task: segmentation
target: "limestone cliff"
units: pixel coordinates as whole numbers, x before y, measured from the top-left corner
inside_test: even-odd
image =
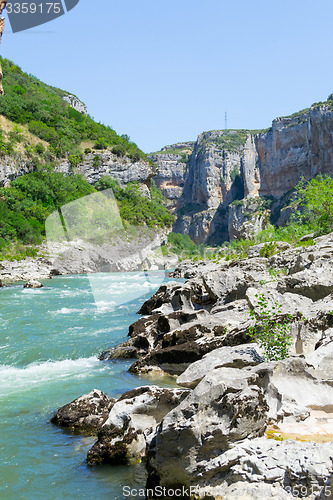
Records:
[[[103,176],[108,175],[119,180],[122,185],[135,181],[142,183],[146,192],[150,185],[150,179],[154,176],[155,172],[154,168],[147,162],[143,160],[132,162],[129,158],[125,157],[120,158],[108,151],[96,153],[91,153],[83,155],[82,160],[74,169],[68,159],[59,160],[55,166],[55,170],[69,174],[73,172],[81,174],[90,184],[94,184]],[[16,155],[16,157],[5,155],[0,158],[0,186],[8,186],[12,180],[14,180],[20,176],[31,172],[35,169],[33,162],[23,155]]]
[[[155,169],[147,161],[141,160],[133,162],[127,157],[119,157],[108,150],[97,153],[90,153],[83,155],[82,160],[77,166],[73,168],[68,160],[62,161],[55,169],[69,174],[74,171],[75,173],[82,174],[85,179],[91,184],[95,184],[101,177],[108,175],[120,181],[122,186],[130,182],[136,181],[145,185],[150,186],[150,180],[155,173]]]
[[[178,205],[178,218],[174,230],[178,232],[186,232],[196,242],[223,240],[227,239],[227,208],[233,200],[244,198],[244,186],[242,180],[242,175],[244,162],[248,162],[246,155],[247,149],[251,150],[250,146],[246,146],[248,142],[248,131],[213,131],[200,134],[188,162],[188,169],[183,192]]]
[[[177,232],[187,233],[197,243],[205,242],[220,243],[227,239],[239,237],[247,233],[250,225],[257,230],[262,228],[267,218],[257,213],[253,199],[260,197],[273,198],[275,208],[284,195],[294,189],[303,176],[307,181],[320,173],[333,175],[333,97],[329,96],[328,102],[315,104],[310,108],[288,117],[274,119],[271,128],[265,131],[231,130],[205,132],[199,135],[188,161],[186,176],[182,193],[178,200],[177,209],[178,218],[173,229]],[[177,184],[178,192],[182,184]],[[259,200],[258,207],[262,205]]]
[[[168,208],[174,210],[177,206],[178,201],[182,195],[186,176],[188,159],[193,150],[194,144],[193,142],[187,142],[185,143],[179,143],[172,145],[166,146],[159,152],[150,154],[149,157],[157,164],[158,168],[157,174],[153,178],[157,186],[161,189],[163,194],[168,199]]]
[[[63,96],[63,100],[65,101],[73,108],[77,111],[83,114],[87,115],[87,109],[86,105],[75,96],[70,94]]]

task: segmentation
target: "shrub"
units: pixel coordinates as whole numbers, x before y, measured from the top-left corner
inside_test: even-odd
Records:
[[[276,252],[276,243],[274,242],[269,242],[265,244],[263,248],[260,249],[260,256],[263,257],[268,258],[275,254]]]
[[[290,333],[290,325],[292,318],[291,314],[278,320],[276,316],[282,312],[282,305],[277,302],[276,301],[270,309],[267,300],[264,294],[257,294],[254,296],[258,299],[259,313],[252,310],[249,313],[251,317],[256,320],[255,326],[250,328],[250,335],[254,341],[258,342],[259,346],[263,349],[266,360],[280,360],[288,357],[290,347],[292,343],[292,339]]]
[[[69,155],[68,159],[70,164],[71,168],[73,168],[77,167],[82,160],[82,156],[80,155]]]
[[[100,156],[99,155],[95,155],[93,159],[93,166],[96,170],[97,169],[101,166],[102,162],[102,160]]]

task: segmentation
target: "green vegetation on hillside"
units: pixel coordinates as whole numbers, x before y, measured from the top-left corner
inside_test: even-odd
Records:
[[[82,143],[89,141],[95,149],[109,149],[119,156],[127,156],[134,161],[141,159],[147,160],[147,156],[125,135],[120,136],[111,128],[95,122],[92,118],[81,113],[72,108],[61,98],[69,93],[45,84],[35,77],[24,72],[19,67],[9,60],[0,57],[3,73],[3,85],[5,93],[0,100],[0,114],[15,123],[28,126],[30,132],[48,144],[48,154],[54,157],[61,157],[67,154],[77,156],[82,153]],[[0,149],[5,153],[10,154],[11,150],[1,143],[0,136]],[[22,139],[18,131],[15,140],[19,143]],[[40,151],[40,155],[45,152]]]
[[[166,200],[159,189],[156,186],[152,179],[150,194],[150,199],[142,194],[141,186],[135,182],[128,183],[125,187],[121,187],[119,181],[108,176],[104,176],[95,184],[96,190],[103,190],[111,188],[117,201],[121,217],[123,220],[132,225],[146,225],[150,227],[170,227],[174,221],[174,216],[170,213],[166,207]]]
[[[18,259],[37,254],[34,246],[40,244],[45,236],[45,221],[50,214],[67,203],[102,189],[112,188],[118,204],[119,210],[125,224],[136,225],[144,225],[149,227],[162,226],[170,226],[174,218],[164,206],[165,200],[159,189],[152,185],[151,200],[143,196],[137,183],[130,183],[123,189],[118,182],[110,177],[103,177],[96,185],[96,189],[89,184],[81,175],[66,176],[62,173],[54,172],[51,167],[40,167],[37,171],[20,177],[11,183],[10,187],[0,189],[0,258]]]
[[[216,138],[213,142],[218,146],[231,151],[235,151],[239,149],[244,147],[249,131],[247,130],[226,130],[221,136]]]
[[[45,168],[21,177],[11,183],[11,187],[0,188],[0,254],[2,258],[29,255],[29,250],[23,245],[37,245],[41,243],[45,232],[45,220],[52,212],[62,205],[96,191],[81,176],[75,175],[68,177],[61,173],[54,172],[51,168]]]

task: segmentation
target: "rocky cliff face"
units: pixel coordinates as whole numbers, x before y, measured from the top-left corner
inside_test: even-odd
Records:
[[[55,170],[69,174],[73,172],[81,174],[90,184],[94,184],[103,176],[108,175],[119,180],[122,185],[132,181],[136,181],[141,183],[148,196],[148,189],[150,185],[150,179],[154,176],[155,172],[154,168],[147,162],[142,160],[133,162],[127,157],[119,157],[107,151],[96,153],[90,153],[82,156],[82,160],[74,169],[67,159],[62,160],[55,166]],[[26,157],[18,155],[14,158],[6,155],[0,158],[0,186],[8,186],[10,182],[22,175],[27,174],[34,169],[33,163]]]
[[[187,143],[180,143],[164,147],[161,151],[150,155],[150,158],[158,165],[158,172],[153,178],[157,186],[161,189],[163,194],[168,199],[168,206],[172,211],[177,207],[178,201],[182,197],[187,169],[187,163],[189,156],[193,150],[194,143],[189,142]]]
[[[200,134],[188,162],[188,169],[183,192],[178,205],[178,219],[175,225],[174,231],[188,233],[193,240],[198,243],[209,240],[222,240],[227,239],[227,213],[226,209],[233,200],[244,198],[244,186],[242,180],[242,173],[246,155],[247,132],[226,131],[214,131]]]
[[[269,130],[261,132],[243,130],[215,131],[200,134],[187,163],[187,171],[182,194],[179,198],[177,207],[178,219],[173,230],[187,234],[196,242],[221,242],[226,239],[238,237],[244,233],[243,224],[253,223],[254,210],[248,210],[248,205],[253,205],[253,197],[270,197],[278,201],[296,186],[303,176],[307,181],[320,173],[333,175],[333,102],[331,95],[326,103],[315,104],[309,109],[286,118],[276,118]],[[263,228],[264,218],[258,218],[253,226],[257,229]],[[243,199],[243,209],[233,208],[232,202]],[[182,184],[177,184],[178,194]]]
[[[258,191],[260,195],[271,195],[278,198],[294,187],[303,175],[307,181],[319,173],[333,175],[333,112],[329,104],[319,107],[312,107],[308,112],[292,117],[273,120],[272,128],[266,133],[255,136],[256,152],[258,156],[257,167],[253,173],[258,175],[260,182]],[[247,180],[250,184],[252,180],[250,176]]]
[[[85,179],[91,184],[95,184],[102,176],[108,175],[119,180],[122,185],[135,181],[139,182],[150,187],[150,179],[154,176],[155,172],[154,168],[147,162],[142,160],[133,162],[127,157],[119,157],[109,151],[105,151],[100,153],[91,153],[84,155],[82,161],[73,169],[68,161],[63,161],[56,169],[65,173],[69,173],[74,170],[77,173],[82,174]]]
[[[87,111],[86,105],[75,96],[70,94],[63,97],[64,102],[65,101],[73,108],[77,111],[83,114],[88,114]]]

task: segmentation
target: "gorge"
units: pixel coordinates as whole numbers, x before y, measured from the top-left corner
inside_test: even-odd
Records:
[[[271,212],[279,213],[281,209],[288,204],[288,197],[302,177],[309,180],[319,174],[333,175],[333,102],[331,94],[326,102],[313,104],[309,109],[295,113],[289,117],[274,119],[271,128],[265,131],[227,130],[205,132],[199,135],[196,142],[172,145],[151,156],[159,168],[156,181],[166,197],[171,200],[177,216],[174,231],[188,234],[197,243],[207,242],[215,244],[227,240],[248,235],[252,232],[246,229],[249,224],[259,229],[263,227],[263,222],[257,213],[259,197],[267,198],[272,200]],[[275,216],[275,222],[280,223],[284,221]]]

